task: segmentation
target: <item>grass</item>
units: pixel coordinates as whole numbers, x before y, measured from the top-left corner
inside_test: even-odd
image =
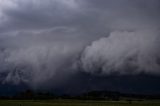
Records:
[[[47,101],[43,100],[0,100],[0,106],[160,106],[160,101],[134,101],[130,104],[129,102],[125,101],[117,101],[119,102],[113,101],[88,101],[72,100],[45,100]]]

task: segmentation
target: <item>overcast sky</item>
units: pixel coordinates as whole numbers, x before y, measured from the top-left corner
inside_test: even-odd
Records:
[[[98,89],[102,88],[110,82],[106,77],[116,75],[120,76],[133,75],[138,75],[142,74],[154,76],[159,80],[160,70],[160,26],[160,0],[0,0],[0,80],[1,84],[10,84],[19,85],[23,83],[33,88],[38,88],[46,84],[46,87],[61,87],[69,83],[72,85],[72,83],[87,78],[95,81],[94,86],[99,86],[96,84],[100,82],[103,84],[99,87],[93,87]],[[74,82],[69,80],[76,78],[74,76],[78,76]],[[102,76],[105,80],[99,80]],[[82,84],[78,86],[86,86]]]

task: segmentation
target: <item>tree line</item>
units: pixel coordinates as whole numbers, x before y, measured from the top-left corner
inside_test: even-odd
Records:
[[[61,95],[57,95],[53,93],[47,92],[37,92],[30,90],[26,90],[26,91],[15,94],[17,95],[11,96],[0,96],[0,99],[8,99],[6,100],[10,99],[15,100],[13,99],[18,100],[16,99],[21,100],[37,100],[58,99],[70,99],[87,100],[104,100],[113,101],[126,100],[130,102],[130,101],[135,100],[140,100],[138,101],[147,100],[156,99],[160,99],[160,95],[156,94],[158,95],[147,95],[139,94],[123,93],[112,91],[91,91],[77,95],[71,95],[65,94]]]

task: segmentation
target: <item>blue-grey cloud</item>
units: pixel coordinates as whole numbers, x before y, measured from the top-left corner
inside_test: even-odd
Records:
[[[105,75],[115,72],[121,74],[138,74],[140,73],[159,74],[159,43],[160,15],[159,16],[160,5],[159,0],[117,0],[103,0],[99,1],[95,0],[44,0],[46,1],[38,0],[0,0],[0,74],[4,76],[4,77],[0,79],[2,83],[15,83],[13,84],[25,83],[33,87],[37,87],[46,83],[49,83],[54,86],[63,82],[79,71],[84,71],[84,72],[97,74],[97,71],[101,71]]]

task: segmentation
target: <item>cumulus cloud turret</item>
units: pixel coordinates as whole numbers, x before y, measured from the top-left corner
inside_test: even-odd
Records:
[[[143,73],[160,74],[160,65],[159,61],[160,57],[160,49],[159,51],[160,40],[159,33],[156,32],[158,31],[135,31],[131,32],[125,31],[115,31],[110,34],[109,37],[105,37],[101,38],[100,39],[93,42],[90,46],[86,47],[86,48],[81,59],[84,70],[88,72],[94,73],[99,72],[105,74],[110,74],[114,73],[123,74],[134,74]]]

